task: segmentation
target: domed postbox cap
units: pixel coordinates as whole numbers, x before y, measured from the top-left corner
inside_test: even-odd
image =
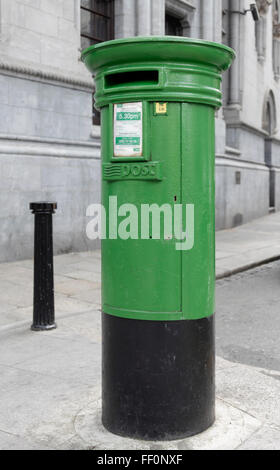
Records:
[[[211,105],[218,108],[221,104],[221,93],[220,89],[221,73],[228,69],[235,57],[235,52],[230,48],[222,44],[184,37],[162,36],[127,38],[105,42],[89,47],[82,52],[82,60],[90,71],[96,75],[96,106],[101,107],[113,102],[117,103],[141,100],[153,101],[158,100],[194,102]]]

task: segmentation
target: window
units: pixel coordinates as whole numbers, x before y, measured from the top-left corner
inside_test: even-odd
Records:
[[[277,122],[276,103],[274,94],[271,89],[265,96],[263,111],[263,121],[262,128],[266,131],[268,135],[265,141],[265,162],[269,169],[269,204],[271,210],[275,210],[275,171],[273,170],[272,153],[272,140],[273,136],[277,131]]]
[[[115,38],[114,37],[114,0],[81,0],[81,43],[82,49],[101,42]]]
[[[271,136],[276,132],[277,122],[276,107],[276,103],[274,93],[270,90],[266,95],[264,103],[263,114],[263,121],[262,126],[265,131]]]
[[[81,0],[81,47],[84,49],[92,45],[115,38],[114,37],[114,0]],[[93,104],[93,125],[100,125],[100,113],[94,107],[94,101]]]
[[[166,35],[175,36],[183,36],[183,29],[181,21],[177,18],[168,14],[166,14],[165,21],[165,33]]]

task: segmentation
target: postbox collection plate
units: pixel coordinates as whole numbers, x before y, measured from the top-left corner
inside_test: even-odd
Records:
[[[134,103],[130,103],[114,104],[114,157],[135,157],[142,156],[143,152],[143,109],[142,102],[138,102]]]

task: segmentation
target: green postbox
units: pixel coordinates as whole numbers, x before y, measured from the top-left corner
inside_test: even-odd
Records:
[[[214,370],[215,361],[214,344],[215,224],[215,110],[221,106],[221,72],[229,67],[234,57],[233,50],[220,44],[178,37],[137,37],[102,43],[84,50],[82,58],[88,69],[96,74],[96,106],[101,109],[102,139],[102,203],[104,207],[102,240],[103,390],[102,420],[105,427],[116,434],[145,439],[173,439],[185,437],[201,432],[213,424],[215,399]]]

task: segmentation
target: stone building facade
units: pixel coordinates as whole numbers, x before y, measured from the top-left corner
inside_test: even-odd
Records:
[[[143,35],[180,35],[226,43],[236,50],[237,58],[229,73],[224,76],[224,107],[216,114],[217,229],[229,228],[266,214],[271,210],[280,210],[280,130],[278,126],[280,107],[279,93],[280,63],[280,0],[257,0],[261,20],[255,23],[249,10],[251,0],[13,0],[0,0],[0,260],[5,261],[32,257],[33,221],[28,208],[30,201],[47,199],[58,201],[58,210],[54,219],[55,253],[92,249],[98,246],[87,239],[85,229],[87,221],[86,212],[87,205],[99,201],[100,183],[100,129],[98,112],[93,111],[93,90],[92,79],[80,60],[81,47],[107,39]]]

